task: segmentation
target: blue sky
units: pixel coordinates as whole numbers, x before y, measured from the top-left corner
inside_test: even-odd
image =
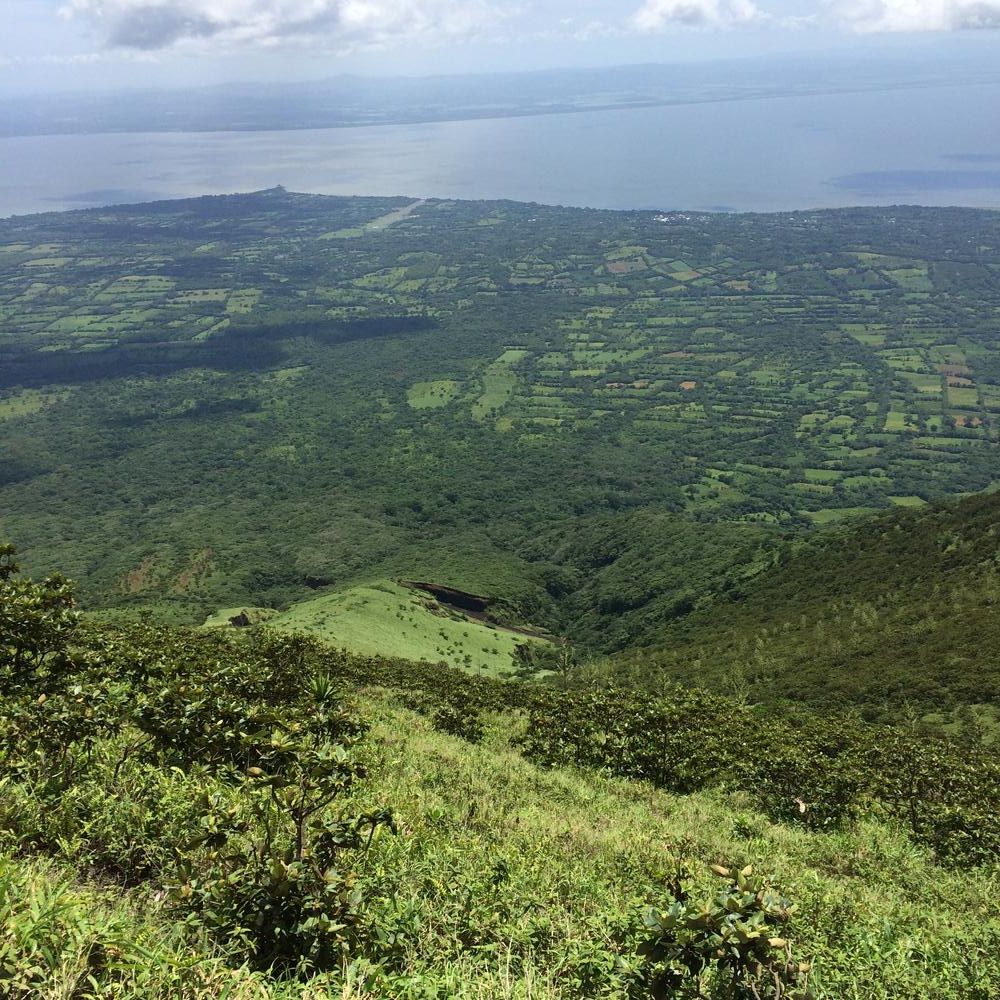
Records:
[[[228,81],[318,78],[344,72],[387,75],[506,70],[655,61],[670,62],[852,47],[868,49],[970,44],[979,51],[995,45],[1000,56],[1000,0],[592,0],[143,0],[3,0],[4,27],[0,37],[0,91],[7,93],[187,85]]]

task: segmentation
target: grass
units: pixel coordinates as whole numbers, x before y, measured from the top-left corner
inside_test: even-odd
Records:
[[[260,289],[249,288],[235,291],[229,296],[226,307],[227,312],[238,314],[250,314],[261,298],[263,293]]]
[[[692,898],[705,898],[720,886],[706,866],[752,864],[797,905],[787,932],[796,958],[813,960],[811,986],[816,1000],[883,1000],[994,997],[1000,989],[1000,962],[994,945],[1000,932],[1000,896],[995,869],[945,871],[892,827],[869,820],[820,834],[769,821],[752,810],[748,794],[738,788],[675,796],[638,783],[565,768],[537,768],[511,748],[525,721],[513,715],[493,715],[476,746],[435,730],[426,717],[408,711],[391,692],[374,689],[355,696],[356,710],[372,727],[360,753],[368,774],[343,805],[351,814],[391,807],[399,833],[377,837],[366,854],[354,859],[364,924],[380,936],[385,957],[309,983],[275,982],[241,968],[232,969],[190,940],[170,918],[154,885],[126,892],[89,881],[47,861],[0,860],[0,956],[16,971],[2,992],[13,1000],[60,1000],[68,996],[230,998],[385,1000],[579,1000],[583,981],[597,984],[589,996],[622,997],[615,967],[637,963],[633,943],[644,905],[668,902],[668,881],[679,868]],[[100,994],[86,980],[93,967],[110,959],[119,971],[101,973]],[[615,943],[624,929],[633,928],[630,941]]]
[[[971,982],[978,975],[983,989],[1000,987],[1000,966],[989,944],[1000,930],[995,874],[941,871],[895,831],[869,822],[840,833],[816,835],[769,822],[751,812],[740,791],[675,796],[642,785],[563,769],[542,770],[523,760],[507,746],[518,722],[500,716],[480,747],[431,731],[426,722],[381,697],[367,706],[377,743],[371,801],[392,802],[407,836],[381,839],[371,862],[385,879],[404,888],[388,911],[419,915],[403,961],[405,972],[433,996],[432,983],[445,995],[460,997],[574,997],[567,968],[591,947],[606,945],[610,928],[635,916],[637,901],[663,898],[663,877],[681,856],[696,872],[694,893],[703,895],[715,887],[707,863],[754,864],[774,879],[799,905],[792,936],[797,954],[816,960],[814,987],[819,998],[972,997]],[[496,947],[450,955],[443,936],[472,907],[455,888],[468,886],[471,901],[477,884],[487,894]],[[545,926],[549,941],[518,961],[527,929]],[[544,952],[546,947],[562,956],[562,969]],[[973,940],[984,949],[977,960]],[[503,879],[490,880],[502,865]]]
[[[412,409],[423,409],[444,407],[458,395],[459,389],[459,383],[452,379],[443,379],[434,381],[416,382],[407,391],[407,402]]]
[[[529,352],[518,349],[508,349],[487,367],[482,377],[482,392],[472,407],[473,418],[481,421],[503,408],[514,393],[517,383],[517,376],[510,370],[511,366],[523,359]]]
[[[829,483],[836,482],[844,474],[838,470],[815,468],[807,468],[803,470],[806,482],[819,483]]]
[[[939,394],[942,390],[942,379],[940,375],[932,375],[921,373],[905,371],[898,373],[903,377],[919,392],[924,393]]]
[[[257,608],[244,605],[219,609],[205,621],[204,627],[209,628],[225,627],[230,625],[232,618],[242,615],[246,616],[253,625],[272,620],[278,614],[274,609],[266,608]]]
[[[851,517],[855,517],[875,513],[875,508],[865,507],[846,507],[844,508],[829,508],[802,512],[815,523],[821,525]]]
[[[297,995],[270,984],[264,975],[227,967],[220,958],[190,955],[179,927],[165,920],[159,899],[140,892],[115,893],[75,881],[72,871],[50,863],[0,858],[0,968],[4,969],[0,994],[7,1000],[64,1000],[71,997],[143,998],[147,1000],[169,1000],[181,996],[196,1000],[222,996],[237,1000],[260,1000]],[[106,981],[97,987],[95,972]],[[108,965],[118,970],[108,977]]]
[[[66,257],[48,257],[44,258],[38,258],[25,262],[24,267],[60,267],[70,262],[72,258]]]
[[[369,222],[364,227],[366,231],[378,231],[389,227],[406,218],[424,203],[421,199],[409,204],[394,211],[381,216]]]
[[[956,407],[970,407],[975,408],[978,404],[978,393],[976,389],[972,388],[950,387],[947,390],[948,401],[951,406]]]
[[[963,447],[965,442],[961,438],[929,435],[917,437],[914,441],[918,446],[928,448],[959,448]]]
[[[513,394],[517,383],[517,377],[506,368],[498,370],[487,370],[482,379],[483,387],[482,393],[472,408],[473,417],[478,420],[484,419],[492,413],[501,409],[509,400]]]
[[[360,238],[368,233],[383,230],[406,218],[425,202],[418,200],[400,208],[375,218],[360,226],[347,227],[323,233],[319,238],[323,240]]]
[[[928,275],[928,271],[926,267],[920,267],[891,269],[884,272],[889,278],[901,287],[910,291],[931,292],[935,287]]]
[[[270,621],[270,626],[287,631],[303,631],[315,635],[334,646],[358,653],[446,663],[484,674],[497,675],[511,672],[515,667],[513,656],[516,647],[530,640],[525,636],[458,615],[428,610],[428,598],[392,581],[382,580],[315,598],[295,605]]]
[[[37,412],[69,395],[69,391],[65,390],[55,391],[46,391],[30,389],[24,389],[6,397],[0,397],[0,421],[25,416]]]
[[[898,410],[891,410],[887,413],[884,430],[888,432],[895,432],[907,430],[915,430],[916,426],[909,421],[906,413]]]

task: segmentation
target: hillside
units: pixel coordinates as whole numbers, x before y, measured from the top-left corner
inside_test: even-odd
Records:
[[[156,884],[122,892],[74,878],[72,866],[23,858],[0,866],[0,882],[23,906],[54,906],[59,914],[43,928],[56,970],[33,950],[40,928],[23,909],[0,907],[8,960],[32,961],[37,971],[30,989],[9,996],[53,1000],[85,970],[97,975],[107,996],[210,998],[225,995],[245,1000],[307,998],[324,986],[351,1000],[440,996],[484,1000],[521,996],[544,1000],[621,996],[627,967],[615,970],[619,958],[639,964],[617,937],[642,917],[636,899],[659,903],[669,899],[666,883],[674,864],[690,869],[693,895],[706,899],[722,885],[707,864],[751,862],[792,897],[798,909],[791,930],[797,955],[813,958],[815,997],[833,1000],[865,996],[880,1000],[909,995],[987,999],[1000,985],[994,947],[1000,921],[989,875],[942,870],[885,825],[866,823],[846,833],[817,835],[756,818],[738,796],[671,795],[640,785],[564,769],[540,769],[505,747],[497,734],[480,748],[434,730],[420,717],[373,696],[357,704],[374,727],[364,755],[373,777],[349,802],[356,810],[391,803],[404,835],[380,838],[358,865],[368,918],[383,942],[381,962],[357,962],[346,976],[310,983],[276,982],[260,972],[230,967],[223,957],[189,951],[154,896]],[[119,956],[113,978],[96,965],[93,955],[103,949]]]
[[[604,651],[653,642],[659,629],[705,595],[757,571],[775,540],[843,517],[987,487],[996,479],[1000,362],[995,315],[1000,303],[1000,215],[986,211],[904,208],[755,215],[592,211],[519,204],[315,197],[274,191],[3,220],[0,230],[0,535],[14,539],[33,573],[62,569],[79,581],[86,607],[150,609],[162,618],[193,623],[237,605],[278,609],[381,579],[423,580],[494,598],[509,620],[556,629],[582,646]]]
[[[1000,714],[1000,635],[996,611],[1000,596],[1000,494],[994,493],[872,516],[786,545],[766,570],[741,582],[728,584],[722,593],[688,615],[665,624],[654,646],[620,655],[607,669],[614,678],[658,686],[665,680],[679,680],[771,705],[788,699],[822,709],[857,707],[869,718],[901,718],[909,712],[947,714],[962,705],[981,705],[981,723],[993,729]],[[974,722],[967,712],[959,714],[973,736]]]
[[[25,581],[5,548],[0,554],[0,759],[6,790],[0,802],[0,987],[10,1000],[67,997],[399,998],[616,998],[696,1000],[758,997],[830,999],[929,995],[990,1000],[1000,987],[995,859],[1000,840],[996,756],[895,732],[803,715],[792,723],[765,719],[721,697],[677,690],[655,697],[567,691],[382,658],[346,655],[309,640],[251,628],[235,634],[146,626],[79,626],[65,581]]]
[[[266,622],[270,628],[289,633],[307,633],[321,639],[334,648],[344,648],[362,654],[457,665],[471,671],[496,675],[510,675],[531,660],[526,648],[552,649],[550,639],[531,630],[507,628],[495,621],[489,613],[468,612],[415,586],[407,586],[383,579],[296,603],[280,614],[269,609],[222,608],[205,623],[211,627],[245,627]]]

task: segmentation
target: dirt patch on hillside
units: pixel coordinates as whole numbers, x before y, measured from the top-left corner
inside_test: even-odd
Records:
[[[492,597],[468,593],[455,588],[424,581],[398,580],[401,585],[428,595],[431,599],[423,602],[426,609],[432,613],[447,617],[457,613],[470,620],[477,621],[503,632],[530,637],[557,641],[543,630],[527,626],[515,626],[502,623],[490,610],[496,603]]]

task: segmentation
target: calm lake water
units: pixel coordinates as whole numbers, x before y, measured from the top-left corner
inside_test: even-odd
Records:
[[[0,216],[144,200],[261,189],[281,184],[292,190],[321,193],[520,200],[592,207],[761,211],[898,203],[1000,207],[1000,84],[783,98],[536,117],[342,129],[242,133],[124,134],[25,137],[0,140]]]

